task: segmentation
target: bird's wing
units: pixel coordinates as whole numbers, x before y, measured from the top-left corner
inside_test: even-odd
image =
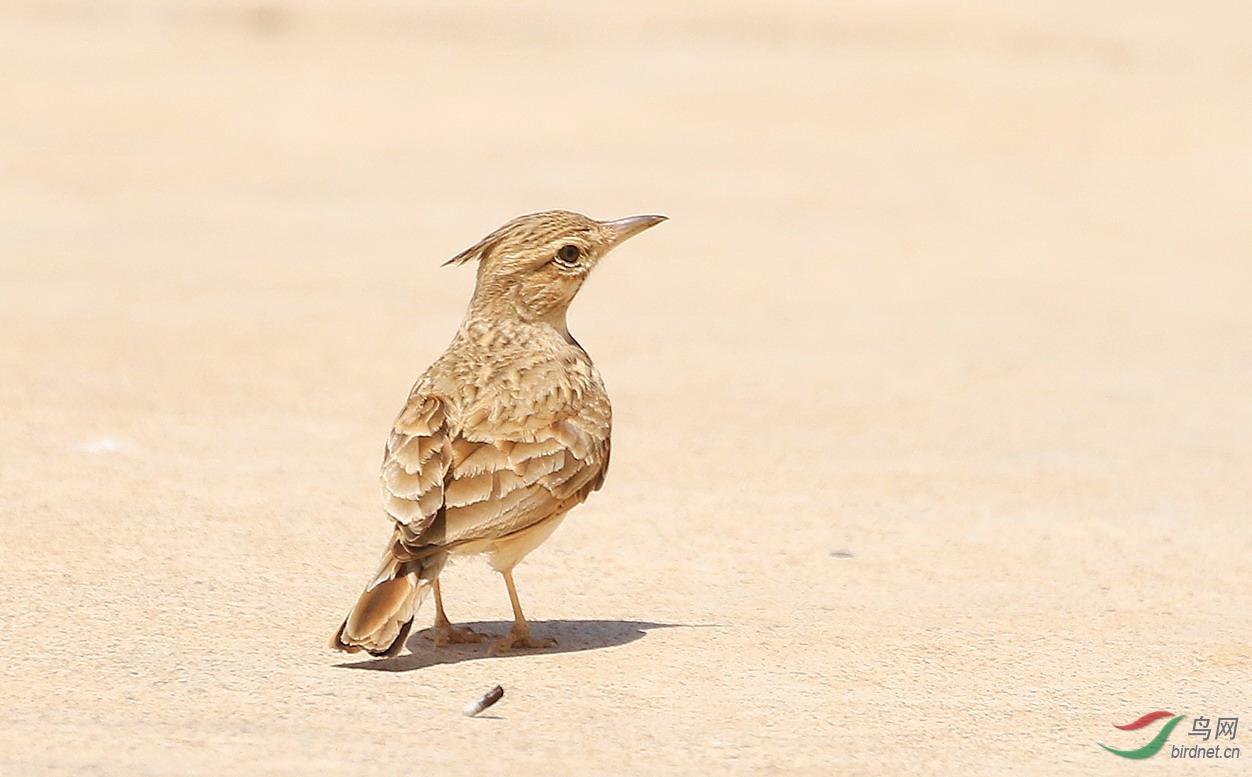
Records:
[[[396,421],[387,442],[381,474],[385,510],[412,538],[420,535],[435,522],[443,508],[446,482],[453,455],[453,437],[450,433],[444,401],[437,397],[414,392]]]
[[[474,439],[452,428],[442,399],[416,392],[396,422],[386,448],[382,472],[385,510],[402,528],[403,543],[411,548],[429,545],[452,545],[507,536],[569,509],[602,485],[609,458],[607,421],[594,414],[565,416],[539,427],[507,435],[519,439]]]
[[[492,440],[472,441],[461,437],[452,443],[452,464],[445,492],[446,540],[448,544],[503,537],[564,512],[582,501],[602,484],[609,451],[607,435],[601,435],[587,419],[572,415],[528,432],[523,440]]]

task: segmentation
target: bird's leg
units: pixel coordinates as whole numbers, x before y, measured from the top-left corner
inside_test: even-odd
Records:
[[[514,624],[509,635],[492,644],[492,652],[503,652],[513,648],[544,648],[553,646],[557,644],[555,639],[549,638],[536,639],[531,636],[530,628],[524,616],[512,577],[511,570],[501,572],[505,580],[514,614]]]
[[[436,610],[435,615],[433,640],[436,647],[443,647],[450,643],[475,643],[483,641],[488,636],[474,631],[467,627],[456,627],[451,624],[443,607],[440,586],[437,578],[432,584],[434,593]]]

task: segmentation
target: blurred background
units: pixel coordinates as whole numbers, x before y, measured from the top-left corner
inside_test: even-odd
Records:
[[[1151,708],[1247,709],[1228,673],[1248,660],[1252,532],[1252,5],[1235,2],[671,2],[127,1],[0,4],[0,596],[18,641],[0,668],[0,763],[15,770],[156,770],[152,748],[170,746],[186,769],[220,774],[220,752],[267,770],[355,770],[406,747],[457,771],[452,751],[496,746],[520,765],[742,768],[928,764],[935,774],[991,742],[985,769],[1023,768],[1010,754],[1035,747],[1039,768],[1100,772],[1108,755],[1067,755]],[[374,483],[385,432],[412,382],[449,341],[472,290],[472,272],[439,264],[512,216],[553,207],[605,218],[664,212],[672,220],[614,252],[579,296],[570,325],[604,372],[617,412],[610,484],[518,573],[523,599],[538,618],[720,625],[720,630],[664,629],[624,648],[507,665],[534,685],[490,744],[459,728],[435,745],[387,741],[376,700],[414,676],[342,671],[320,647],[373,565],[386,533]],[[425,693],[454,711],[495,676],[475,661],[424,668]],[[467,565],[452,617],[507,616],[498,580]],[[894,719],[932,720],[973,708],[986,712],[964,733],[917,725],[904,745],[887,736]],[[612,696],[579,695],[629,674]]]

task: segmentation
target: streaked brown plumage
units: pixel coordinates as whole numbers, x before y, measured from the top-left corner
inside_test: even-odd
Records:
[[[450,265],[478,260],[477,284],[466,316],[450,347],[417,381],[388,438],[381,474],[384,508],[396,525],[378,571],[330,643],[334,649],[390,656],[400,652],[427,587],[434,588],[436,641],[480,641],[484,635],[452,627],[443,610],[437,578],[450,554],[484,553],[505,579],[514,613],[514,628],[494,647],[543,647],[553,642],[532,638],[513,585],[512,568],[548,537],[568,511],[602,486],[609,461],[611,409],[600,375],[566,326],[566,309],[592,268],[616,244],[664,220],[663,216],[638,216],[604,223],[567,211],[549,211],[516,218],[451,260]]]

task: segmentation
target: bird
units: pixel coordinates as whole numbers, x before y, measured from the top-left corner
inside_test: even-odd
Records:
[[[450,556],[483,554],[504,580],[514,617],[510,632],[492,644],[492,652],[553,646],[553,638],[535,638],[524,615],[513,579],[513,568],[552,534],[567,513],[604,484],[610,457],[611,407],[604,383],[591,358],[567,328],[567,309],[589,274],[613,247],[668,218],[660,215],[641,215],[601,222],[571,211],[551,210],[516,217],[444,263],[449,266],[477,262],[476,282],[467,312],[448,349],[417,379],[387,438],[380,475],[384,511],[395,525],[376,572],[331,640],[330,648],[351,653],[363,650],[374,656],[395,656],[402,650],[426,591],[435,593],[434,644],[481,642],[489,636],[451,623],[443,607],[439,577]]]

